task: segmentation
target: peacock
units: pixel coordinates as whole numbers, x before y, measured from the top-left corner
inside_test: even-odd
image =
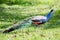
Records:
[[[17,22],[19,23],[12,25],[14,26],[11,26],[3,31],[3,33],[8,33],[17,29],[30,26],[32,24],[36,25],[40,25],[46,23],[51,16],[53,12],[53,9],[51,9],[49,13],[45,16],[36,16],[30,17],[21,22]]]

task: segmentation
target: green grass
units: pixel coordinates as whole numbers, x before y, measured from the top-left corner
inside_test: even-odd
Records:
[[[60,12],[60,7],[59,3],[57,3],[59,4],[54,6],[54,10],[53,14],[50,19],[49,19],[47,23],[40,25],[39,27],[33,26],[32,25],[27,28],[24,28],[13,31],[7,34],[0,34],[0,40],[60,40],[60,14],[59,16]],[[43,15],[44,16],[48,14],[46,13],[48,13],[50,9],[50,5],[42,4],[40,4],[36,6],[37,5],[32,6],[28,6],[14,5],[6,5],[4,4],[0,6],[0,29],[3,30],[8,27],[26,18],[36,15]]]
[[[51,29],[43,30],[42,30],[38,28],[27,28],[29,29],[24,29],[18,30],[15,32],[10,33],[6,34],[0,34],[0,40],[60,40],[60,32],[59,34],[60,30],[59,32],[60,28]]]

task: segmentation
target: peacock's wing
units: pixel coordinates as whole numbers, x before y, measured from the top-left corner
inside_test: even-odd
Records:
[[[31,19],[33,20],[37,20],[38,21],[39,19],[39,22],[46,22],[46,19],[48,19],[44,16],[35,16]]]

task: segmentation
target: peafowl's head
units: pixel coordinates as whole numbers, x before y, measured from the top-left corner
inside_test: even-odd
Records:
[[[52,8],[50,12],[53,12],[53,10]]]

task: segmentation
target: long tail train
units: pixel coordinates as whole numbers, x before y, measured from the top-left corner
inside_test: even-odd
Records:
[[[32,18],[30,18],[24,21],[21,22],[23,23],[20,22],[14,25],[9,28],[7,28],[7,29],[2,32],[4,33],[8,33],[12,31],[20,28],[27,27],[30,25],[31,25],[32,21],[30,19]]]

